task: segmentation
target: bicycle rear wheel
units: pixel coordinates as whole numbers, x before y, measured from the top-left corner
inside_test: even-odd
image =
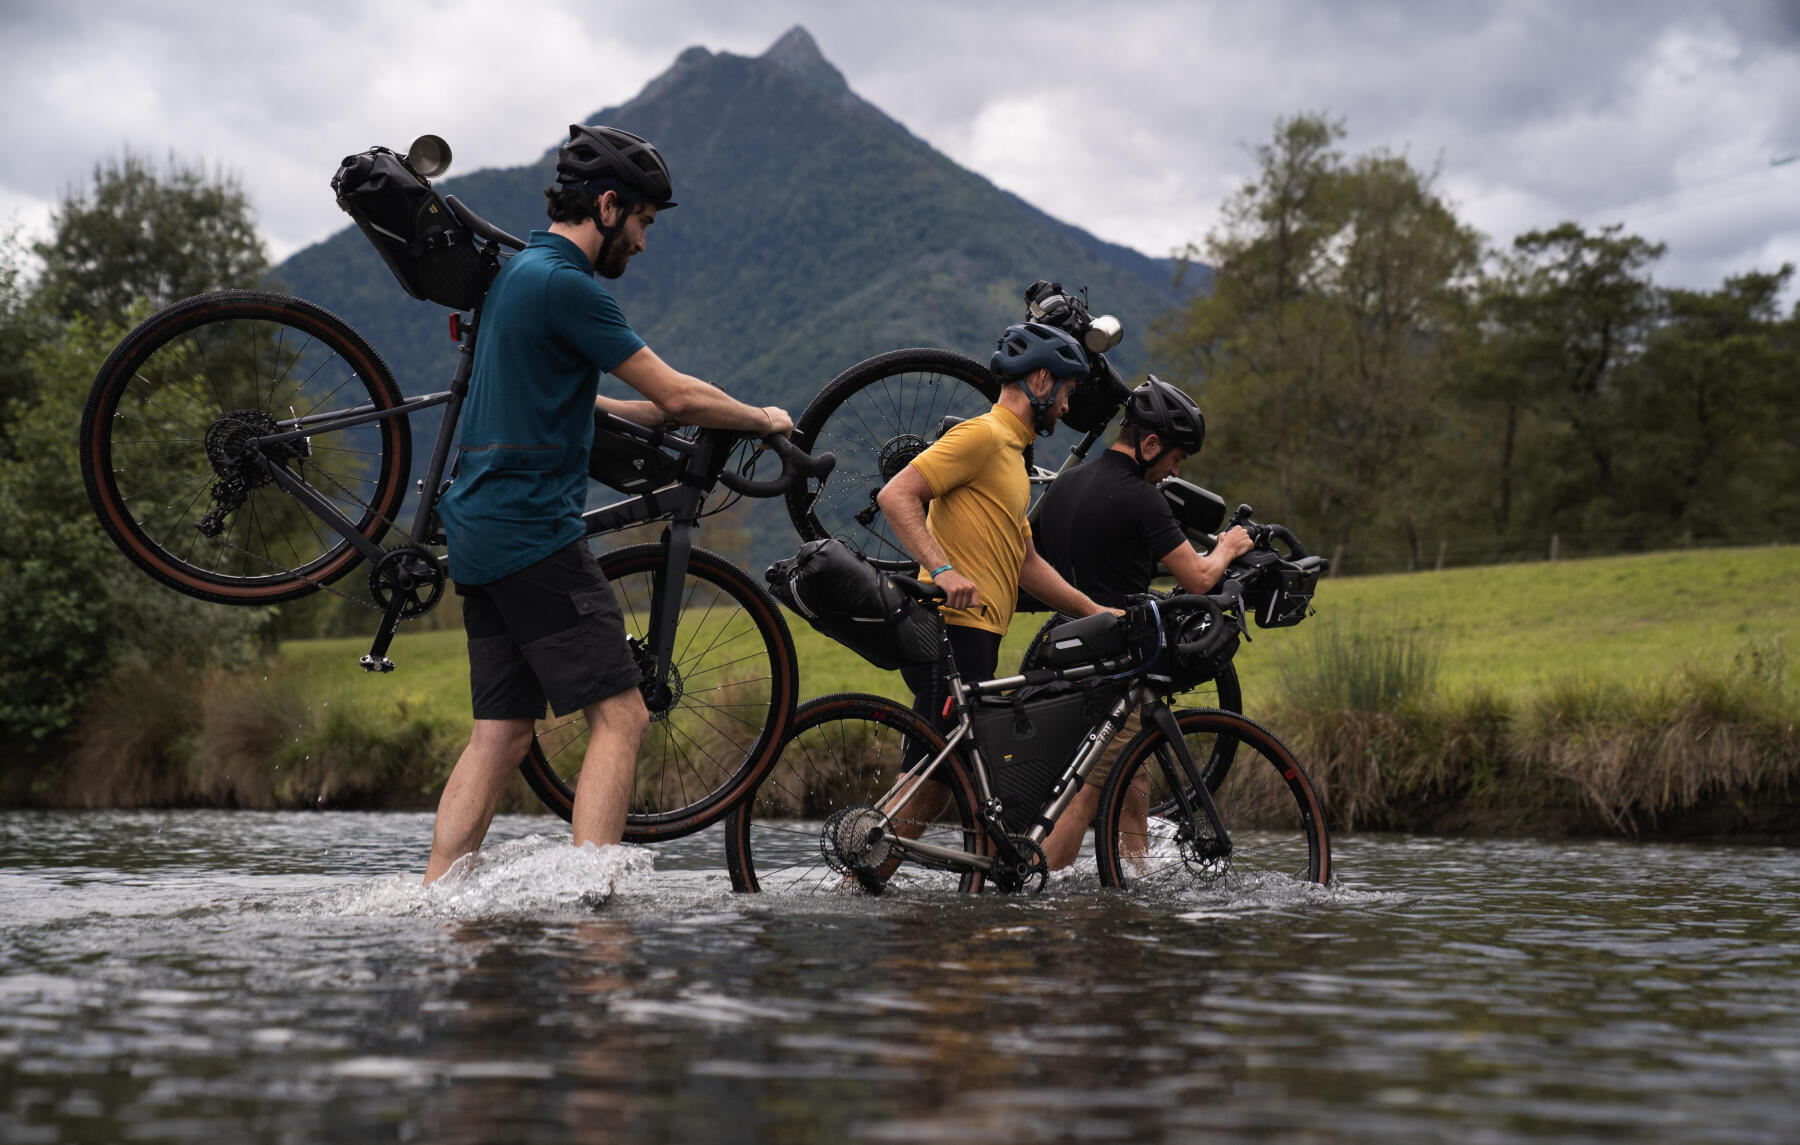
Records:
[[[1101,882],[1106,886],[1189,887],[1223,888],[1241,894],[1286,882],[1327,883],[1330,877],[1330,848],[1325,816],[1310,781],[1286,747],[1267,730],[1238,714],[1215,710],[1190,710],[1174,713],[1184,741],[1197,764],[1204,764],[1216,740],[1227,737],[1237,742],[1237,759],[1211,796],[1231,840],[1228,854],[1217,844],[1205,815],[1191,800],[1193,790],[1165,736],[1154,725],[1127,745],[1102,794],[1097,852]]]
[[[261,439],[297,428],[297,420],[349,408],[391,409],[403,400],[386,365],[364,339],[343,320],[304,300],[269,292],[229,291],[189,298],[161,310],[128,334],[103,364],[86,401],[80,431],[80,462],[89,500],[110,537],[133,562],[163,583],[198,599],[231,604],[275,604],[307,595],[345,575],[361,558],[352,544],[270,479],[265,460],[314,488],[363,537],[379,542],[405,499],[411,444],[407,417],[398,415],[343,428],[320,428],[286,442],[258,444]]]
[[[651,654],[654,587],[666,574],[668,548],[662,544],[642,544],[608,552],[597,558],[622,610],[625,630],[646,676],[645,699],[653,719],[640,748],[625,833],[626,841],[647,842],[677,838],[716,823],[772,763],[798,693],[797,664],[791,636],[776,603],[742,571],[725,559],[706,550],[693,549],[680,591],[682,601],[666,689],[657,689]],[[552,810],[567,820],[572,813],[575,785],[589,740],[585,716],[578,714],[538,722],[535,739],[520,768],[529,786]]]
[[[823,485],[811,479],[787,492],[788,511],[797,530],[807,541],[835,535],[855,543],[879,568],[907,573],[917,569],[875,505],[874,494],[940,435],[938,428],[945,416],[965,418],[985,413],[997,398],[999,386],[979,363],[962,355],[939,349],[916,348],[892,351],[856,364],[828,384],[809,404],[796,426],[793,442],[812,454],[826,449],[837,455],[837,465]]]
[[[930,868],[890,853],[868,856],[868,870],[845,870],[836,836],[853,831],[859,809],[873,808],[916,758],[936,756],[945,740],[911,710],[884,698],[861,694],[834,694],[816,699],[800,707],[776,761],[752,794],[726,818],[727,863],[734,889],[745,892],[828,893],[893,888],[979,892],[985,880],[980,872]],[[933,773],[945,785],[929,795],[931,787],[902,793],[900,802],[879,809],[901,834],[957,850],[984,855],[988,841],[976,814],[977,798],[959,755],[951,753]]]

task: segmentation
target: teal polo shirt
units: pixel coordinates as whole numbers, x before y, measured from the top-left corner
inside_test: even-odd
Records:
[[[458,583],[476,585],[496,581],[580,540],[599,373],[612,370],[645,346],[609,292],[594,278],[592,264],[574,242],[546,231],[533,231],[527,247],[501,267],[487,295],[481,317],[469,391],[461,413],[459,462],[452,485],[438,505],[449,545],[450,574]]]

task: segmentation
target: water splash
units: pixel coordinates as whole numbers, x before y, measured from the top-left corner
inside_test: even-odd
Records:
[[[458,860],[440,880],[422,887],[414,874],[395,875],[373,880],[323,896],[316,904],[323,913],[342,915],[466,918],[589,913],[606,905],[610,897],[646,883],[654,871],[651,851],[627,845],[571,847],[567,839],[533,835],[494,845]]]

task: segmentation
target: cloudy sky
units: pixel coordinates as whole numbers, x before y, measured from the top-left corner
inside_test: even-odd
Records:
[[[1386,147],[1440,172],[1439,185],[1466,219],[1500,244],[1521,231],[1571,218],[1592,226],[1615,222],[1670,246],[1656,276],[1666,284],[1712,287],[1727,273],[1800,261],[1800,159],[1800,100],[1800,0],[1561,0],[1203,3],[1155,2],[775,0],[751,5],[729,0],[325,0],[216,3],[199,0],[0,0],[0,36],[10,60],[0,79],[0,223],[40,233],[58,196],[82,186],[97,160],[127,148],[156,157],[173,154],[233,173],[246,185],[277,259],[344,226],[327,184],[341,156],[377,142],[399,147],[424,130],[450,138],[460,171],[528,162],[559,140],[564,124],[631,97],[688,45],[757,56],[790,26],[804,24],[855,90],[944,153],[1060,218],[1156,256],[1205,238],[1223,201],[1253,170],[1251,151],[1281,115],[1322,110],[1345,121],[1347,152]]]

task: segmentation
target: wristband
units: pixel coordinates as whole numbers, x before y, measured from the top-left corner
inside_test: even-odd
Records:
[[[772,415],[767,407],[763,407],[763,411],[768,425],[768,434],[773,436],[774,432]]]
[[[953,570],[953,564],[947,563],[931,571],[929,575],[935,578],[944,572]]]

